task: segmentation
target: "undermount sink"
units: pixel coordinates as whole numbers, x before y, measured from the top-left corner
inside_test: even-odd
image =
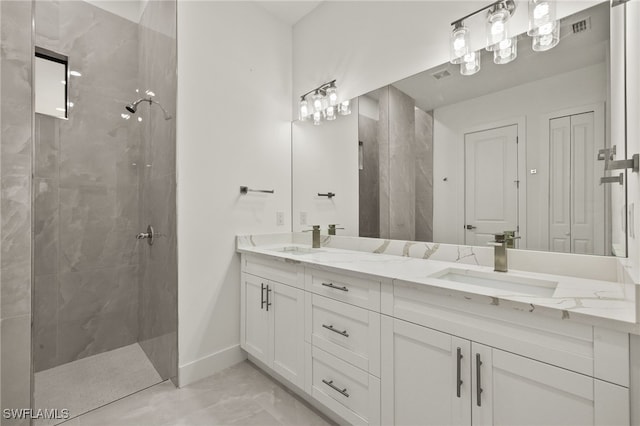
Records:
[[[314,253],[321,252],[322,250],[307,247],[295,246],[285,246],[287,247],[282,247],[271,249],[271,250],[279,252],[284,253],[295,255],[311,254]]]
[[[493,272],[486,272],[453,268],[448,268],[430,276],[434,278],[488,288],[507,291],[517,294],[528,295],[542,297],[552,297],[556,289],[558,282],[525,277],[508,275],[503,273]]]

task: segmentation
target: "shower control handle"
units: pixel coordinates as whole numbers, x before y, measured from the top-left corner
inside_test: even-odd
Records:
[[[153,245],[155,233],[153,227],[150,225],[148,225],[146,233],[142,232],[137,234],[136,237],[137,240],[141,240],[146,239],[149,246]]]

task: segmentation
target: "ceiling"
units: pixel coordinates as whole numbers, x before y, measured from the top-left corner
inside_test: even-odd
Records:
[[[284,22],[292,26],[317,7],[322,1],[301,0],[295,1],[265,1],[259,0],[254,2],[274,16]]]
[[[459,71],[460,66],[447,63],[392,84],[416,100],[416,106],[426,111],[527,83],[607,61],[609,45],[609,4],[605,2],[561,20],[561,39],[559,45],[547,52],[534,52],[531,47],[531,38],[525,35],[518,36],[518,58],[507,65],[494,65],[492,52],[482,51],[482,70],[471,77],[462,76]],[[573,35],[572,24],[586,18],[590,18],[591,29]],[[438,80],[433,75],[447,70],[450,75]]]

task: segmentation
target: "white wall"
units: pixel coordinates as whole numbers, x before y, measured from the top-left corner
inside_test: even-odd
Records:
[[[518,129],[524,136],[520,141],[526,148],[526,163],[518,170],[521,183],[521,195],[526,197],[526,222],[520,221],[521,232],[527,235],[526,248],[546,250],[546,227],[543,222],[548,213],[548,154],[543,144],[544,136],[541,132],[541,119],[543,115],[569,108],[605,102],[607,95],[607,68],[604,62],[579,70],[536,81],[434,110],[434,201],[434,241],[464,244],[464,134],[472,130],[478,130],[484,126],[490,128],[496,125],[517,124],[524,117],[524,129]],[[534,176],[527,173],[533,168],[539,172]]]
[[[426,0],[422,1],[325,1],[296,24],[293,30],[293,104],[297,103],[299,96],[325,81],[336,79],[341,99],[350,99],[396,81],[449,61],[449,36],[451,29],[450,23],[483,6],[486,2],[479,0],[436,1]],[[558,0],[558,17],[563,17],[597,4],[601,1]],[[511,22],[513,33],[521,33],[527,30],[527,0],[517,0],[517,10]],[[476,49],[485,44],[478,31],[472,40],[472,46]]]
[[[358,166],[358,101],[351,104],[352,113],[348,116],[339,116],[335,121],[325,122],[318,126],[309,121],[297,121],[293,123],[293,173],[296,178],[293,187],[293,228],[295,232],[308,229],[310,225],[321,225],[322,232],[327,233],[327,224],[339,224],[344,230],[337,231],[337,235],[358,236],[359,231]],[[317,194],[331,192],[337,195],[331,199],[317,196]],[[305,212],[307,216],[306,225],[300,223],[300,212]]]
[[[235,234],[281,232],[290,231],[291,186],[290,182],[291,55],[291,28],[251,2],[218,2],[178,1],[178,110],[177,114],[178,174],[179,326],[179,373],[181,385],[194,381],[242,359],[243,355],[239,349],[240,329],[240,262],[235,250]],[[261,189],[275,189],[275,195],[255,194],[240,196],[239,188],[242,184]],[[276,226],[277,211],[285,212],[285,226]]]

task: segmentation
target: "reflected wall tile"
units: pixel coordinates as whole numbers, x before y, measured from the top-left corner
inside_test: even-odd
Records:
[[[34,182],[35,199],[34,210],[35,217],[33,234],[34,236],[34,253],[35,257],[34,270],[36,276],[56,273],[58,269],[58,240],[59,218],[59,190],[57,180],[36,178]]]
[[[58,350],[58,362],[62,364],[137,342],[137,306],[133,303],[122,310],[100,315],[95,315],[88,319],[59,322],[58,340],[57,344]]]
[[[1,382],[1,388],[2,408],[29,408],[31,395],[31,376],[30,372],[31,366],[31,346],[30,339],[31,319],[29,315],[1,320],[1,328],[0,359],[2,371]],[[29,425],[29,420],[8,420],[2,417],[2,425]]]
[[[35,150],[34,154],[35,160],[35,169],[34,173],[37,178],[43,178],[58,179],[59,147],[59,119],[40,114],[35,114]]]
[[[34,284],[34,313],[33,320],[34,346],[33,350],[34,354],[34,367],[35,371],[41,371],[58,365],[57,360],[57,339],[58,305],[59,283],[57,274],[36,276]]]
[[[390,177],[389,166],[390,162],[389,149],[389,85],[379,90],[379,111],[378,130],[379,162],[380,166],[379,170],[380,208],[380,229],[379,238],[389,238],[390,232],[390,193]]]
[[[0,289],[1,313],[3,319],[27,315],[31,315],[31,281],[29,272],[30,268],[29,258],[25,258],[10,265],[2,269],[2,284]]]
[[[25,261],[30,262],[31,248],[31,228],[30,209],[31,205],[30,194],[30,181],[29,176],[3,176],[1,184],[0,216],[1,230],[1,264],[3,269],[13,265],[17,262]],[[26,276],[31,273],[29,267],[25,272]]]

